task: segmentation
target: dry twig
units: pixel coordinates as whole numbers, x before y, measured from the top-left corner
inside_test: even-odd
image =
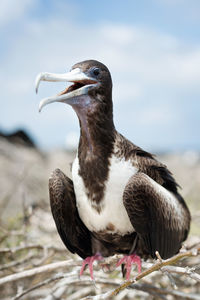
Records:
[[[170,265],[175,263],[181,259],[189,257],[196,256],[200,253],[200,248],[196,248],[188,251],[183,251],[169,259],[163,261],[157,252],[158,261],[154,264],[145,263],[149,267],[144,271],[136,276],[133,280],[127,281],[115,289],[111,289],[120,284],[121,280],[117,279],[101,278],[99,276],[95,283],[98,284],[103,284],[112,287],[108,292],[99,295],[82,298],[85,299],[91,299],[95,300],[100,299],[109,299],[123,290],[128,287],[132,289],[142,291],[155,296],[165,299],[165,295],[171,295],[187,299],[200,299],[198,295],[189,294],[179,291],[159,288],[152,285],[142,284],[136,284],[135,282],[156,271],[160,270],[169,273],[179,274],[187,276],[200,283],[200,275],[196,273],[194,268],[171,266]],[[0,279],[0,285],[26,278],[40,274],[47,273],[63,268],[67,268],[81,265],[81,260],[76,261],[71,259],[69,260],[49,264],[7,276]],[[49,284],[54,281],[57,281],[63,278],[65,287],[72,284],[87,285],[91,285],[91,281],[88,276],[78,277],[78,272],[73,270],[66,273],[60,273],[49,278],[30,288],[23,291],[12,299],[15,300],[32,291]],[[105,259],[104,263],[116,264],[116,262],[119,256],[114,256],[114,257]],[[65,290],[60,283],[54,290],[64,294]],[[98,270],[102,262],[98,264],[97,268]],[[28,249],[32,249],[31,245]]]
[[[143,278],[155,271],[159,270],[163,267],[169,265],[171,265],[175,263],[181,259],[184,258],[193,256],[197,256],[200,252],[200,247],[198,248],[192,249],[188,251],[182,252],[180,252],[176,255],[166,260],[163,260],[160,258],[157,263],[156,263],[151,267],[138,275],[133,279],[126,282],[116,289],[115,290],[112,294],[113,296],[116,295],[122,290],[130,286],[130,285]]]

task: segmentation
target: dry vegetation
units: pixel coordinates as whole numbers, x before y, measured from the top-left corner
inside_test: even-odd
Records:
[[[199,199],[200,191],[200,162],[198,154],[192,152],[179,155],[163,155],[160,159],[167,164],[183,188],[181,192],[185,198],[191,210],[193,218],[190,235],[180,253],[171,259],[163,262],[157,253],[157,261],[150,260],[143,263],[143,272],[138,276],[136,270],[132,270],[132,281],[124,282],[121,276],[120,268],[115,268],[117,257],[107,258],[104,263],[109,264],[109,269],[101,266],[102,262],[95,266],[95,282],[91,281],[87,271],[80,279],[79,274],[81,262],[80,258],[69,253],[63,245],[56,231],[49,208],[47,183],[49,175],[54,168],[59,167],[69,175],[70,171],[70,164],[75,154],[62,151],[55,151],[47,154],[43,154],[37,150],[11,144],[2,138],[0,142],[0,228],[0,299],[68,299],[72,300],[81,299],[200,299],[200,203]]]

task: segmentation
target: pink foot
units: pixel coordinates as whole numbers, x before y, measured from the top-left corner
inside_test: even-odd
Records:
[[[138,271],[138,273],[141,273],[141,260],[139,256],[135,254],[133,254],[131,255],[125,256],[119,260],[116,266],[117,266],[117,267],[123,263],[125,263],[126,275],[126,280],[129,280],[130,279],[131,267],[133,263],[136,263]]]
[[[80,272],[80,277],[83,273],[86,265],[88,265],[89,266],[90,276],[92,280],[94,280],[93,271],[93,264],[96,259],[98,261],[103,259],[103,257],[98,253],[97,253],[93,256],[88,257],[83,261],[82,266]]]

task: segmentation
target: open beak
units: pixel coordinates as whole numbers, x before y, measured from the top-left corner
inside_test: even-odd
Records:
[[[57,95],[50,97],[45,98],[40,101],[39,107],[39,111],[41,111],[44,106],[51,103],[56,102],[63,102],[71,105],[76,104],[77,99],[81,96],[86,95],[87,95],[89,90],[93,87],[97,85],[97,81],[96,81],[88,76],[78,68],[74,69],[68,73],[61,74],[45,73],[40,73],[36,78],[35,87],[36,85],[36,92],[37,94],[40,82],[41,81],[51,81],[55,82],[58,81],[69,82],[73,82],[73,84]]]

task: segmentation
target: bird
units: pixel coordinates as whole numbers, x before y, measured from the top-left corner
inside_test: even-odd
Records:
[[[189,210],[183,198],[178,191],[179,186],[171,173],[165,165],[157,160],[155,156],[134,144],[116,130],[113,119],[112,80],[110,72],[104,64],[94,60],[86,60],[75,64],[69,72],[59,74],[44,72],[39,74],[36,79],[36,93],[41,81],[61,81],[71,84],[58,94],[41,100],[39,106],[39,112],[48,104],[58,102],[70,105],[77,115],[80,126],[80,137],[76,156],[73,162],[71,171],[72,179],[68,178],[59,168],[53,171],[49,180],[49,191],[51,211],[59,234],[67,249],[72,253],[78,254],[83,260],[80,275],[82,275],[86,266],[89,265],[90,277],[94,280],[93,267],[94,262],[116,254],[123,254],[122,258],[118,261],[117,266],[122,265],[127,281],[130,277],[132,265],[136,264],[139,272],[141,272],[141,258],[156,258],[156,251],[158,251],[162,259],[166,259],[178,253],[189,232],[191,218]]]

